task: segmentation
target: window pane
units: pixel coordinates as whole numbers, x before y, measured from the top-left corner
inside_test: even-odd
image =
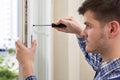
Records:
[[[18,0],[0,0],[0,33],[1,31],[0,35],[0,39],[1,37],[0,42],[0,80],[14,80],[12,79],[18,75],[18,66],[17,61],[15,55],[15,41],[18,37],[18,15],[17,17],[18,13]],[[7,71],[9,72],[6,72]],[[8,74],[5,74],[6,73]],[[7,76],[8,75],[10,76]]]

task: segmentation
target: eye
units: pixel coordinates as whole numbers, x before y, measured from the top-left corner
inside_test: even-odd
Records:
[[[92,26],[88,25],[86,25],[87,30],[88,29],[92,28]]]

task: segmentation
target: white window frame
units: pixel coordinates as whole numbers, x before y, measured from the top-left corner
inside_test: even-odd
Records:
[[[19,35],[20,39],[26,46],[31,47],[31,44],[33,33],[35,33],[35,36],[34,36],[37,40],[36,36],[40,35],[45,37],[41,37],[41,39],[44,38],[43,43],[44,44],[38,44],[36,53],[34,67],[35,75],[37,76],[38,80],[52,80],[53,71],[52,70],[52,64],[51,43],[52,42],[51,39],[51,27],[49,27],[46,29],[44,29],[45,25],[44,27],[41,26],[44,31],[43,31],[39,33],[39,31],[35,32],[31,29],[33,29],[33,25],[46,24],[50,24],[51,22],[51,0],[23,0],[19,0],[19,12],[18,10],[19,16]],[[26,16],[25,9],[25,5],[26,1],[28,2],[27,5],[28,3],[27,12],[27,19],[25,18]],[[23,80],[22,73],[21,74],[21,70],[20,68],[19,76],[19,80]],[[41,9],[40,4],[41,6],[43,2],[45,4]],[[25,28],[25,20],[27,20],[27,25]],[[39,43],[39,39],[38,38],[37,43]],[[41,11],[42,12],[44,13],[42,15]],[[40,50],[39,47],[39,46],[41,46]],[[25,31],[27,28],[27,32]],[[42,16],[42,18],[40,17]],[[40,15],[41,13],[41,16]],[[41,56],[42,55],[44,56]]]

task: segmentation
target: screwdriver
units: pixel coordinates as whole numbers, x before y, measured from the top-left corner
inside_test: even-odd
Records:
[[[53,23],[50,25],[32,25],[35,26],[52,26],[54,29],[54,27],[59,28],[65,28],[68,27],[64,24],[61,24],[63,23],[56,25],[58,24]]]

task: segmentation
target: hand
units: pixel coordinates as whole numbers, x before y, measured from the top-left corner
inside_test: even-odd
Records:
[[[79,22],[75,21],[73,17],[69,17],[71,18],[63,18],[57,21],[55,24],[60,24],[61,23],[66,25],[68,27],[64,28],[55,28],[56,30],[68,33],[73,33],[79,35],[81,35],[82,29],[78,23]]]
[[[32,43],[32,47],[30,48],[28,48],[25,46],[18,40],[17,42],[16,40],[16,57],[19,62],[20,66],[22,69],[23,76],[26,77],[30,75],[33,75],[33,68],[32,68],[34,60],[35,53],[36,47],[36,41],[33,41]]]

